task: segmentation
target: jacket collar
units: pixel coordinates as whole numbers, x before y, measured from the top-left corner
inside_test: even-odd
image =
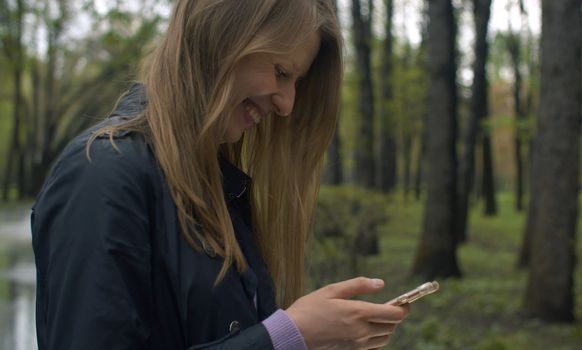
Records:
[[[251,182],[251,178],[245,173],[239,169],[227,160],[220,154],[219,159],[220,169],[222,174],[223,182],[223,188],[226,198],[231,200],[234,199],[239,198],[245,194],[249,189]]]
[[[145,86],[141,83],[135,83],[130,86],[128,91],[120,98],[114,110],[111,114],[110,117],[118,116],[127,117],[135,116],[143,112],[147,105],[148,104],[146,91],[145,90]]]

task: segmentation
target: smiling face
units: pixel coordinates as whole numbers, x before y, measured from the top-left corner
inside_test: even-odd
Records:
[[[263,53],[252,54],[242,59],[235,68],[235,74],[233,90],[234,101],[236,106],[230,120],[223,142],[232,143],[238,141],[246,130],[255,126],[270,113],[283,117],[291,114],[295,102],[296,84],[308,71],[319,50],[320,44],[320,37],[319,33],[313,33],[290,53],[286,55]]]

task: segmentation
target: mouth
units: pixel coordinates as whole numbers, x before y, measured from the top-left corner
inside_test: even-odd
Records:
[[[263,116],[258,106],[256,106],[253,102],[248,99],[243,100],[243,105],[247,115],[250,117],[255,124],[259,124]]]

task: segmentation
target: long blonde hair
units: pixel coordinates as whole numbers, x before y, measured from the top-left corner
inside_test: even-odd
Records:
[[[121,129],[141,131],[150,142],[173,196],[184,237],[194,249],[199,249],[199,237],[203,238],[225,261],[216,281],[220,281],[233,262],[240,272],[246,268],[245,260],[237,242],[224,197],[218,158],[219,151],[253,178],[251,193],[254,235],[277,289],[279,303],[286,308],[303,292],[304,248],[318,191],[320,171],[325,151],[335,129],[342,76],[342,41],[331,2],[326,0],[178,0],[166,32],[157,48],[143,67],[142,72],[148,103],[143,113],[127,122],[103,129],[99,133],[113,133]],[[253,53],[287,53],[297,45],[299,40],[316,31],[321,35],[321,47],[307,75],[299,84],[293,111],[289,118],[268,117],[235,144],[220,145],[231,115],[234,68],[241,59]]]

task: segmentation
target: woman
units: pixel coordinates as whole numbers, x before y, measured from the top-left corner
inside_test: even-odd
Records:
[[[39,349],[370,349],[386,345],[391,332],[407,313],[405,308],[354,301],[350,297],[380,291],[383,281],[359,278],[328,286],[302,297],[304,246],[316,198],[323,156],[335,126],[342,71],[340,35],[329,0],[178,0],[166,33],[143,70],[143,84],[135,84],[120,101],[109,119],[73,140],[56,163],[33,208],[32,229],[38,277],[37,300],[37,326]]]

